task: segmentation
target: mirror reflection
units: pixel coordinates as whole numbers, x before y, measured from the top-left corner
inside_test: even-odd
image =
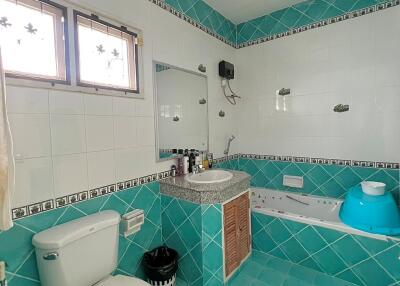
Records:
[[[156,103],[156,118],[157,126],[156,130],[157,144],[157,154],[159,160],[168,159],[183,153],[186,150],[195,150],[199,152],[206,152],[208,149],[208,109],[207,86],[207,80],[205,76],[193,72],[187,71],[164,64],[158,63],[154,63],[155,75]]]

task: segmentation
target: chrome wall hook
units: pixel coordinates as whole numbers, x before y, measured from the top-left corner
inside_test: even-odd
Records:
[[[337,104],[339,105],[334,106],[333,111],[339,113],[345,112],[349,111],[350,108],[349,105]]]
[[[205,71],[207,70],[205,65],[201,64],[198,66],[198,70],[203,73],[207,72]]]

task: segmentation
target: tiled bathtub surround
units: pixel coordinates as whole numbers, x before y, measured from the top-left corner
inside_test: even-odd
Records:
[[[253,248],[257,250],[327,274],[361,286],[376,286],[397,285],[400,280],[400,262],[398,258],[400,253],[400,247],[399,242],[378,240],[356,235],[352,235],[321,227],[296,222],[253,212],[252,219]]]
[[[213,36],[226,43],[236,48],[241,48],[288,36],[342,21],[354,18],[396,6],[400,4],[400,0],[358,0],[338,1],[316,0],[308,0],[295,5],[249,21],[236,25],[216,11],[202,0],[148,0]]]
[[[0,232],[0,259],[7,261],[8,265],[7,270],[7,274],[10,286],[27,286],[40,285],[37,269],[35,254],[31,241],[34,234],[54,226],[91,214],[104,210],[114,210],[122,214],[137,208],[144,210],[146,219],[141,231],[126,238],[121,233],[119,237],[119,254],[118,267],[116,272],[128,275],[133,275],[144,278],[144,274],[141,265],[141,259],[144,252],[149,250],[162,244],[161,235],[161,202],[158,182],[154,182],[127,189],[120,192],[110,194],[78,203],[71,204],[65,207],[59,208],[15,221],[15,225],[11,230],[4,232]]]
[[[220,204],[206,205],[202,205],[163,195],[161,196],[162,226],[162,234],[163,240],[168,246],[177,250],[180,258],[180,267],[178,271],[178,277],[187,283],[188,286],[195,285],[223,285],[223,270],[222,241],[222,209]]]
[[[384,163],[366,162],[346,160],[339,160],[299,157],[283,156],[255,155],[242,155],[229,157],[227,161],[219,160],[215,167],[244,171],[251,175],[251,185],[255,187],[267,188],[271,189],[297,191],[303,193],[336,198],[343,198],[349,188],[354,186],[365,180],[379,181],[387,184],[386,189],[394,194],[396,198],[399,198],[399,163]],[[304,187],[301,189],[290,188],[283,185],[283,175],[302,176],[304,179]]]

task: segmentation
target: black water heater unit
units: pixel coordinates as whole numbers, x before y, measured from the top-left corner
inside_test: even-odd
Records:
[[[229,80],[234,79],[234,65],[230,63],[225,61],[221,61],[219,64],[219,73],[220,77],[224,78]]]

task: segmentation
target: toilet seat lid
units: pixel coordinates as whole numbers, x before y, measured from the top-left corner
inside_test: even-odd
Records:
[[[134,277],[132,277],[121,275],[117,275],[115,276],[111,276],[105,280],[95,285],[98,286],[148,286],[151,285],[144,281]]]

